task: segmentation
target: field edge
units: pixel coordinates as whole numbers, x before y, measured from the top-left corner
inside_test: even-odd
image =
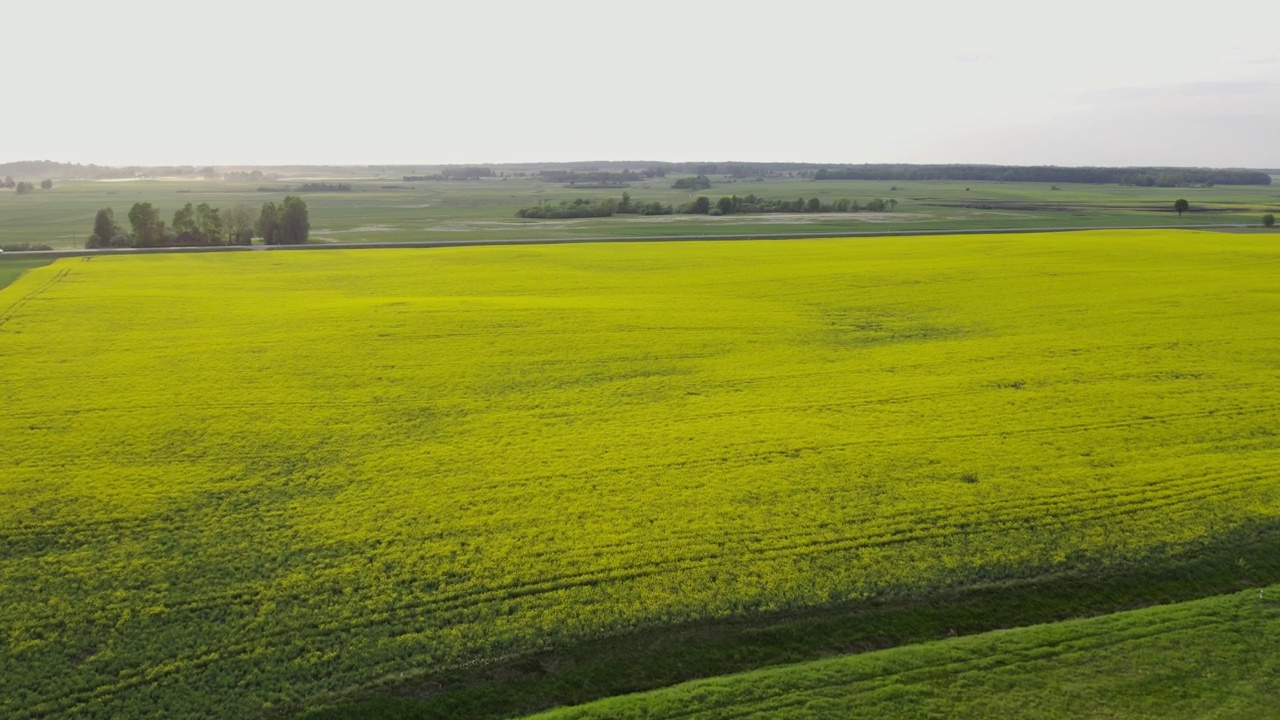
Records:
[[[349,695],[278,716],[298,720],[432,720],[457,717],[498,719],[520,717],[556,708],[658,689],[696,680],[1005,629],[1102,616],[1122,611],[1201,600],[1280,582],[1280,520],[1244,527],[1219,543],[1194,549],[1158,565],[1144,566],[1139,562],[1107,572],[1079,569],[1055,575],[952,590],[915,597],[885,597],[866,602],[645,630],[543,651],[484,665],[432,673],[352,690]]]
[[[1129,717],[1122,707],[1144,706],[1132,716],[1205,717],[1206,705],[1231,708],[1230,716],[1273,716],[1277,677],[1275,659],[1258,659],[1280,634],[1280,586],[1248,591],[1049,624],[1007,629],[860,654],[840,656],[703,679],[648,692],[614,697],[528,716],[526,720],[618,718],[756,717],[789,709],[804,717],[843,717],[856,706],[859,717],[878,717],[900,712],[914,717],[971,716],[1007,717],[1012,707],[1033,707],[1047,715],[1069,717],[1094,714],[1103,703],[1107,716]],[[1202,686],[1220,684],[1216,691]]]

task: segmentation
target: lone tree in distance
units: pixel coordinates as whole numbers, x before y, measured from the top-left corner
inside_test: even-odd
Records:
[[[1183,199],[1177,199],[1174,204],[1174,209],[1178,214],[1180,218],[1183,213],[1189,210],[1189,204],[1187,200]]]
[[[1275,218],[1274,214],[1268,213],[1263,216],[1262,222],[1265,227],[1273,227],[1275,224]]]

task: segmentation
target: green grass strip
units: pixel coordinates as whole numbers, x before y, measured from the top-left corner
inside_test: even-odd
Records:
[[[1005,628],[1046,638],[1054,637],[1056,622],[1085,617],[1096,618],[1063,626],[1072,628],[1107,627],[1117,618],[1175,613],[1182,604],[1232,608],[1258,596],[1256,587],[1280,581],[1280,524],[1247,527],[1214,548],[1203,548],[1167,562],[1100,573],[1071,573],[1019,583],[1006,583],[955,591],[747,619],[703,623],[610,638],[467,670],[436,674],[363,692],[358,698],[300,716],[308,720],[432,720],[456,717],[510,718],[561,705],[572,705],[770,666],[781,666],[856,652],[877,658],[885,648],[898,648],[914,659],[912,644],[935,641],[957,634],[980,657],[984,633]],[[695,692],[701,683],[695,682],[637,697],[602,701],[585,707],[582,717],[612,717],[634,706],[666,718],[661,708],[681,706],[685,698],[667,703],[665,692]],[[1270,644],[1280,640],[1275,604],[1270,606]],[[1224,632],[1250,637],[1252,625],[1225,628]],[[1152,660],[1155,665],[1181,663],[1180,654]],[[893,705],[874,705],[871,715],[896,712]],[[751,683],[760,671],[722,681]],[[953,647],[947,643],[923,645],[924,658],[934,647]],[[842,657],[831,662],[861,662],[856,658]],[[834,717],[844,713],[847,703],[838,705]],[[1280,589],[1267,591],[1280,599]]]
[[[0,289],[7,287],[26,271],[31,269],[49,264],[55,258],[49,257],[8,257],[0,254]]]
[[[877,652],[834,658],[687,683],[655,692],[616,698],[538,715],[539,720],[631,719],[798,718],[1003,718],[1012,717],[1067,718],[1092,717],[1131,718],[1276,717],[1280,683],[1280,585],[1214,598],[1132,611],[1096,618],[994,632]]]

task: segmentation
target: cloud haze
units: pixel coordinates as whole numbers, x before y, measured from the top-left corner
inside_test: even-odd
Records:
[[[3,89],[1,160],[45,159],[106,164],[335,164],[485,162],[591,159],[726,159],[843,162],[960,162],[1280,166],[1280,58],[1268,34],[1280,19],[1278,4],[1224,0],[1211,7],[1176,2],[972,3],[894,3],[802,2],[765,6],[713,1],[610,4],[579,2],[394,3],[372,0],[335,9],[316,3],[24,3],[6,9],[0,40],[10,60]]]

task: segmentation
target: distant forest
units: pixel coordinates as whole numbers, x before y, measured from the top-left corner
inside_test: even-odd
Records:
[[[460,167],[451,166],[442,168],[440,173],[432,175],[403,175],[403,181],[467,180],[471,180],[495,177],[494,171],[489,167],[468,166]]]
[[[643,180],[650,175],[624,169],[619,172],[596,171],[592,172],[582,172],[563,170],[543,170],[537,176],[539,180],[572,185],[583,184],[625,186],[626,183]]]
[[[632,182],[673,175],[722,176],[736,179],[797,177],[823,180],[926,181],[932,180],[1115,184],[1173,187],[1216,185],[1271,185],[1271,175],[1265,170],[1158,167],[1096,167],[1012,166],[967,164],[878,164],[844,165],[831,163],[599,161],[418,166],[404,165],[334,166],[230,166],[140,166],[114,167],[40,161],[0,163],[0,174],[22,179],[41,178],[64,179],[110,179],[144,177],[189,177],[195,179],[272,180],[294,173],[314,177],[317,173],[336,178],[376,172],[398,174],[407,182],[433,180],[476,180],[507,177],[532,177],[544,181],[578,186],[621,187]]]
[[[1123,168],[1035,166],[868,164],[835,169],[821,168],[812,174],[813,180],[877,180],[922,181],[935,180],[1115,184],[1143,186],[1178,187],[1208,185],[1270,185],[1272,181],[1270,174],[1255,170],[1139,167]]]

